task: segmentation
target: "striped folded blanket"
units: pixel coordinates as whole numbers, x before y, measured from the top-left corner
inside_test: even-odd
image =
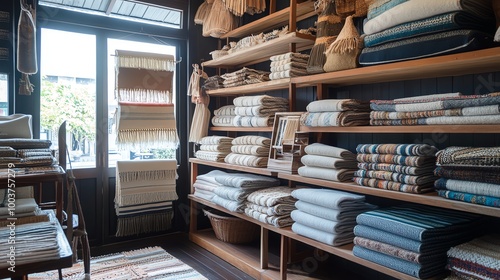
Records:
[[[500,207],[500,197],[494,197],[481,195],[477,195],[463,192],[452,191],[448,190],[438,190],[438,195],[445,198],[474,204],[483,205],[491,207]]]
[[[370,178],[393,181],[412,185],[426,185],[434,182],[437,178],[430,172],[424,175],[415,176],[394,172],[387,171],[365,170],[357,170],[354,174],[355,177]]]
[[[307,65],[307,61],[303,62],[304,63],[298,62],[292,62],[280,61],[278,62],[271,62],[270,69],[272,73],[276,72],[280,72],[288,70],[295,70],[306,69]]]
[[[487,183],[500,185],[500,176],[499,169],[489,170],[481,169],[480,167],[476,168],[454,168],[443,166],[439,166],[434,169],[434,174],[439,177],[450,179],[469,181]]]
[[[160,212],[164,212],[168,210],[172,210],[172,202],[170,201],[166,201],[164,202],[160,202],[144,204],[127,206],[121,207],[117,209],[116,210],[116,214],[118,217],[131,216],[139,214],[153,213]]]
[[[226,152],[204,151],[200,150],[195,152],[194,156],[199,159],[203,160],[219,162],[224,162],[225,157],[230,153]]]
[[[236,201],[223,198],[218,196],[219,195],[214,195],[211,201],[216,204],[232,212],[241,213],[243,213],[245,208],[245,204],[241,202]]]
[[[274,121],[274,116],[263,117],[251,116],[234,116],[232,120],[232,126],[239,127],[268,127],[273,125]]]
[[[252,209],[250,208],[244,208],[244,213],[248,216],[253,218],[263,223],[269,224],[274,226],[277,227],[286,227],[292,225],[293,221],[289,215],[285,215],[279,216],[268,215]]]
[[[356,224],[355,219],[340,222],[326,219],[319,217],[303,212],[300,210],[295,210],[291,212],[291,218],[296,222],[305,226],[318,230],[329,233],[340,234],[349,233],[349,234],[353,233],[353,229]]]
[[[494,184],[477,182],[460,180],[440,178],[434,182],[435,188],[441,190],[448,190],[452,191],[472,194],[482,196],[487,196],[500,198],[500,188],[498,184]]]
[[[308,154],[301,157],[301,163],[306,166],[313,167],[318,167],[334,169],[356,169],[358,163],[354,160],[347,160],[339,158],[325,156],[317,155],[310,155]]]
[[[369,125],[369,113],[365,112],[344,111],[342,112],[330,112],[312,113],[306,112],[302,114],[300,119],[301,125],[306,126],[312,127],[349,126],[356,126]]]
[[[234,126],[234,124],[233,123],[236,116],[213,116],[211,120],[213,126],[224,126],[222,127],[229,126]]]
[[[196,181],[200,181],[201,180],[205,182],[207,182],[218,185],[222,184],[220,183],[216,180],[217,175],[218,176],[224,176],[228,174],[228,173],[225,172],[217,169],[215,170],[213,170],[205,174],[201,174],[196,177]]]
[[[229,153],[231,150],[231,144],[227,145],[228,144],[214,144],[216,145],[210,144],[202,144],[201,146],[200,144],[199,150],[203,151],[220,152],[224,152]]]
[[[50,140],[34,139],[13,138],[11,139],[0,139],[0,146],[5,147],[9,147],[16,150],[21,149],[47,149],[51,147],[52,143]]]
[[[309,58],[309,56],[308,54],[304,54],[293,52],[288,52],[288,53],[277,55],[271,56],[270,59],[272,62],[277,61],[285,60],[290,59],[306,60],[306,62]]]
[[[297,171],[300,176],[305,177],[321,179],[330,181],[343,182],[349,181],[353,178],[355,170],[353,169],[337,169],[327,168],[308,166],[300,166]]]
[[[484,124],[496,124],[500,123],[500,115],[486,115],[484,116],[449,116],[435,117],[425,118],[411,119],[389,120],[370,120],[370,125],[377,126],[417,125],[452,125],[457,124],[461,125]]]
[[[253,174],[243,173],[223,173],[215,175],[215,182],[223,185],[232,187],[237,188],[258,188],[265,187],[263,188],[274,187],[279,186],[280,180],[276,178]]]
[[[242,136],[234,138],[232,142],[233,145],[252,145],[269,146],[271,142],[271,139],[266,137],[261,136],[249,135],[245,135],[247,136]]]
[[[197,188],[195,188],[194,191],[193,195],[200,198],[204,199],[208,201],[212,201],[212,197],[213,198],[215,194],[212,192],[205,190]]]
[[[290,195],[294,189],[286,186],[279,186],[277,187],[271,187],[258,190],[253,192],[247,197],[247,201],[258,205],[270,207],[274,206],[278,204],[288,204],[293,205],[297,200]]]
[[[214,115],[217,116],[235,116],[235,110],[236,106],[234,105],[226,105],[214,110]]]
[[[225,158],[224,161],[229,164],[233,164],[237,165],[250,167],[263,168],[267,167],[268,157],[262,157],[251,155],[246,155],[233,153],[229,153]]]
[[[406,156],[386,154],[358,154],[357,157],[358,162],[363,163],[381,163],[396,164],[416,167],[427,166],[435,161],[437,157],[429,156]]]
[[[271,107],[273,106],[288,105],[288,99],[280,97],[275,97],[267,95],[259,95],[255,96],[243,96],[237,97],[233,100],[233,104],[238,107],[261,106]]]
[[[254,189],[244,188],[238,188],[223,186],[221,186],[214,189],[214,194],[222,198],[229,200],[236,201],[241,203],[245,202],[247,197],[250,193],[254,191]]]
[[[257,106],[236,106],[235,109],[235,114],[238,116],[255,116],[264,117],[273,115],[277,112],[284,112],[288,111],[288,105],[284,104],[285,105],[269,106],[265,106],[261,105]]]
[[[435,168],[435,164],[433,163],[428,164],[428,166],[416,167],[396,164],[382,163],[369,163],[363,162],[365,163],[358,163],[357,167],[361,170],[374,170],[383,171],[396,172],[401,174],[416,175],[430,174]]]
[[[373,154],[393,154],[405,156],[434,156],[438,150],[436,147],[425,144],[359,144],[356,148],[356,153]]]
[[[328,220],[332,221],[341,222],[349,222],[354,221],[358,214],[366,211],[373,210],[377,208],[377,206],[367,203],[361,203],[355,204],[338,209],[334,209],[321,206],[310,203],[302,200],[298,200],[295,204],[296,209],[308,214]]]
[[[392,181],[380,179],[369,178],[357,177],[353,177],[354,182],[361,186],[376,188],[402,192],[409,193],[416,193],[416,194],[429,192],[433,191],[433,186],[432,182],[426,184],[418,185],[412,184],[408,184]]]
[[[207,137],[203,137],[200,141],[199,144],[204,145],[231,145],[231,143],[234,138],[223,136],[205,136]]]
[[[269,79],[271,80],[275,80],[279,79],[296,77],[308,75],[308,73],[305,69],[299,68],[291,68],[293,69],[283,71],[273,72],[269,75]]]
[[[500,147],[467,147],[451,146],[439,151],[437,154],[437,159],[436,164],[443,166],[474,166],[495,167],[500,165]]]
[[[329,245],[334,246],[340,246],[346,244],[351,243],[354,237],[354,235],[350,232],[339,234],[330,233],[315,229],[301,224],[295,221],[292,226],[292,231],[298,234]]]
[[[307,111],[312,113],[325,112],[331,112],[354,111],[370,111],[369,103],[364,101],[353,99],[325,99],[323,100],[319,100],[310,102],[306,108]]]
[[[367,13],[367,19],[371,19],[376,17],[383,13],[384,12],[398,5],[407,1],[409,0],[371,0],[369,3]]]
[[[341,148],[328,145],[321,143],[314,143],[307,145],[304,149],[305,153],[309,155],[318,155],[339,158],[349,160],[356,160],[356,154],[355,154],[348,150]]]
[[[271,216],[280,216],[287,215],[289,216],[291,212],[292,211],[296,209],[294,205],[295,204],[291,204],[285,203],[276,204],[273,206],[264,206],[253,203],[247,201],[246,203],[246,207],[255,211]]]
[[[269,152],[269,147],[262,146],[256,145],[232,145],[230,149],[231,153],[250,155],[258,156],[262,157],[264,156],[268,156]]]
[[[460,108],[441,110],[422,111],[406,112],[399,112],[377,111],[371,111],[370,116],[371,120],[390,120],[413,119],[426,118],[433,117],[456,116],[472,116],[495,115],[500,114],[500,105],[489,105],[485,106],[477,106]]]
[[[358,207],[360,204],[364,206],[365,200],[365,196],[331,189],[321,189],[303,188],[292,191],[292,196],[300,201],[304,201],[312,204],[317,205],[331,209],[344,209],[347,207]]]

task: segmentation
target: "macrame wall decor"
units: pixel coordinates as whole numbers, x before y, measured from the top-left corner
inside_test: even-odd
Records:
[[[29,75],[36,74],[38,70],[37,64],[36,45],[36,13],[35,8],[28,4],[26,0],[20,0],[20,4],[21,10],[18,25],[17,57],[17,69],[22,75],[22,76],[19,82],[19,95],[31,95],[35,88],[29,79]]]
[[[118,102],[118,108],[115,116],[116,122],[117,145],[120,150],[146,151],[153,149],[177,148],[179,144],[175,118],[175,109],[173,101],[173,77],[176,63],[173,56],[167,55],[117,50],[115,54],[116,74],[115,96]],[[143,233],[163,231],[170,229],[173,216],[172,201],[177,200],[176,187],[176,176],[177,163],[176,159],[150,159],[148,160],[138,160],[118,161],[116,169],[116,185],[115,208],[118,219],[116,236],[138,235]]]

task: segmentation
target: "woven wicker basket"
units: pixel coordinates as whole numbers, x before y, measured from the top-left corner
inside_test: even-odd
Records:
[[[252,223],[236,217],[230,216],[222,212],[214,210],[209,210],[203,209],[204,213],[209,218],[214,231],[217,238],[218,239],[224,242],[236,244],[239,243],[246,243],[250,242],[254,240],[259,236],[260,228],[258,225]]]

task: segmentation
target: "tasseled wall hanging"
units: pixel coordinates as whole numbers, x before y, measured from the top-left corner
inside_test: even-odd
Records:
[[[130,149],[171,148],[177,148],[179,141],[176,126],[172,90],[172,82],[175,65],[174,57],[169,55],[156,54],[116,50],[116,98],[119,104],[116,115],[117,129],[117,147],[122,150]]]
[[[193,64],[193,72],[190,79],[188,91],[188,96],[191,96],[192,103],[196,104],[191,124],[189,136],[189,142],[197,143],[204,137],[208,135],[208,129],[210,122],[211,113],[208,107],[209,103],[209,97],[200,86],[200,78],[207,79],[208,75],[201,69],[200,69],[198,64]]]
[[[36,74],[38,70],[37,64],[36,45],[36,13],[35,8],[30,5],[28,5],[26,0],[20,0],[21,11],[18,26],[17,56],[17,70],[23,75],[19,83],[19,95],[30,95],[35,90],[29,79],[29,75]]]
[[[173,160],[152,160],[130,161],[117,161],[116,168],[116,179],[115,210],[118,218],[116,236],[128,236],[151,232],[165,231],[171,228],[171,223],[173,216],[172,201],[179,199],[176,192],[177,167],[177,163],[174,158]]]

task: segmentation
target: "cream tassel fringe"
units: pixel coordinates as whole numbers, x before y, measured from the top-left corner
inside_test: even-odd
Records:
[[[146,193],[138,194],[126,195],[122,195],[117,202],[117,205],[121,207],[126,206],[140,205],[141,204],[161,202],[168,201],[173,201],[178,199],[178,196],[175,190],[170,191],[162,191]]]
[[[172,148],[177,149],[179,145],[179,141],[178,134],[176,129],[152,129],[148,130],[147,129],[143,130],[126,130],[118,131],[117,136],[117,145],[120,150],[133,150],[137,148],[147,149],[148,148]]]
[[[177,179],[177,170],[151,170],[149,171],[136,171],[124,172],[120,172],[119,175],[120,182],[130,182],[134,181],[153,180],[166,180]]]
[[[117,56],[115,61],[116,67],[131,68],[136,68],[152,70],[159,71],[174,71],[176,63],[172,60],[168,59],[164,59],[148,57],[123,56]]]
[[[169,211],[162,213],[154,213],[124,218],[119,217],[117,220],[117,231],[115,235],[118,237],[124,236],[137,235],[144,233],[163,231],[170,229],[172,225],[171,221],[174,215],[173,211]]]
[[[173,95],[169,90],[164,91],[158,90],[136,89],[126,89],[122,88],[117,90],[117,97],[116,95],[118,101],[138,102],[149,103],[169,103],[169,104],[173,103]]]

